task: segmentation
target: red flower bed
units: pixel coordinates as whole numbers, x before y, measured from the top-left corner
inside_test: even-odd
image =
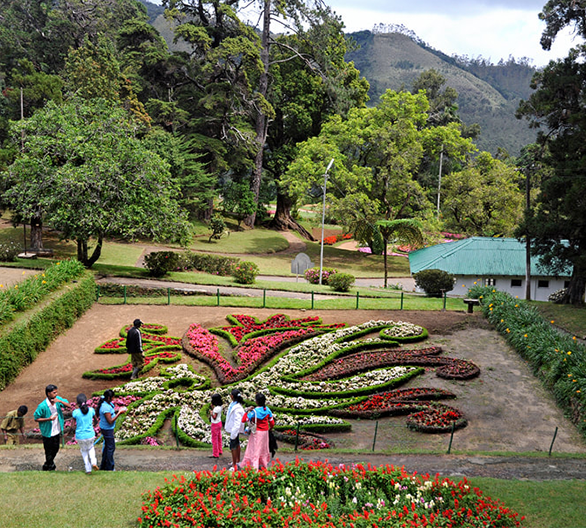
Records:
[[[178,361],[182,358],[180,354],[176,352],[170,352],[164,351],[145,356],[144,364],[145,364],[143,368],[147,366],[155,360],[167,360],[164,362],[171,362]],[[132,364],[128,362],[124,364],[110,368],[98,369],[91,373],[100,374],[112,375],[129,374],[132,372]]]
[[[239,365],[234,366],[220,354],[217,339],[211,332],[197,324],[192,324],[188,330],[183,341],[183,345],[186,352],[208,363],[215,371],[221,383],[231,383],[245,378],[252,374],[257,367],[284,348],[315,335],[316,331],[312,328],[299,328],[295,330],[288,330],[248,339],[238,349],[236,355]]]
[[[340,324],[324,325],[320,324],[320,318],[313,316],[297,319],[289,319],[289,317],[283,314],[277,314],[270,317],[262,323],[252,316],[234,314],[229,317],[233,319],[238,323],[235,325],[220,327],[217,330],[223,331],[229,333],[240,343],[245,335],[254,332],[269,329],[281,329],[301,327],[308,327],[324,329],[333,329],[345,326],[344,322]]]
[[[349,355],[335,361],[302,378],[308,381],[322,381],[330,379],[339,379],[357,373],[383,367],[406,365],[437,367],[436,376],[448,379],[468,379],[478,375],[481,370],[473,363],[468,361],[446,357],[435,357],[442,352],[441,347],[434,346],[422,349],[404,350],[372,350]]]

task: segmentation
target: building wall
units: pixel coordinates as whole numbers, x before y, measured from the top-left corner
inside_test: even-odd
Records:
[[[508,293],[514,297],[521,299],[525,299],[525,294],[526,284],[525,277],[507,277],[503,276],[485,277],[457,276],[454,289],[450,294],[465,296],[470,288],[476,285],[494,285],[496,289]],[[565,287],[566,283],[569,279],[565,278],[543,277],[531,278],[531,299],[539,301],[547,301],[550,294]],[[488,281],[494,281],[494,284],[489,284]]]
[[[513,277],[497,276],[489,277],[467,276],[456,276],[456,282],[453,290],[447,293],[448,296],[458,296],[465,297],[469,289],[477,285],[494,285],[496,289],[508,293],[514,297],[521,299],[525,299],[525,277]],[[569,279],[567,278],[539,277],[531,279],[531,300],[543,301],[547,301],[550,294],[565,287]],[[416,291],[423,291],[416,287]],[[494,284],[488,283],[494,280]]]

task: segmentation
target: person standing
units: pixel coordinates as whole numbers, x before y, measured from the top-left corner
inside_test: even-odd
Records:
[[[61,397],[57,396],[58,390],[57,386],[50,384],[45,389],[46,399],[39,404],[34,414],[34,418],[39,424],[42,437],[45,454],[45,462],[42,468],[43,471],[54,471],[56,468],[54,461],[60,447],[60,440],[64,430],[63,407],[69,408],[69,402]]]
[[[222,412],[222,403],[223,405],[222,397],[216,393],[211,396],[211,404],[212,406],[210,418],[211,426],[212,453],[211,458],[218,458],[223,454],[222,441],[222,424],[221,420]]]
[[[87,405],[87,397],[82,393],[77,396],[77,402],[78,408],[74,410],[72,414],[75,430],[75,438],[80,449],[84,463],[86,474],[91,474],[92,468],[98,470],[94,444],[95,438],[95,432],[94,427],[97,422],[95,410]]]
[[[133,322],[133,326],[128,330],[126,342],[126,347],[128,352],[131,356],[132,372],[131,379],[137,379],[140,371],[144,365],[144,358],[140,328],[143,324],[140,319],[135,319]]]
[[[256,424],[256,431],[250,434],[249,440],[241,466],[250,466],[256,469],[262,468],[266,468],[269,464],[271,457],[269,449],[269,430],[273,428],[275,423],[272,412],[266,405],[266,399],[265,395],[261,393],[257,393],[255,397],[256,407],[251,409],[243,416],[242,421],[246,423]]]
[[[18,436],[19,430],[25,443],[24,428],[24,416],[28,413],[28,408],[26,405],[22,405],[16,410],[8,412],[0,425],[0,429],[2,430],[4,437],[4,441],[6,445],[18,445]]]
[[[242,422],[242,418],[244,414],[243,402],[243,398],[239,390],[235,388],[229,393],[232,400],[228,408],[226,416],[226,421],[224,427],[226,431],[230,434],[230,447],[232,458],[232,466],[229,471],[237,470],[240,459],[241,452],[239,435],[244,429],[244,425]]]
[[[98,405],[97,412],[99,419],[99,425],[104,441],[100,470],[110,471],[114,471],[115,467],[114,459],[115,445],[114,431],[117,419],[122,413],[126,411],[126,407],[120,407],[117,412],[112,402],[114,393],[111,389],[107,389],[104,393]]]

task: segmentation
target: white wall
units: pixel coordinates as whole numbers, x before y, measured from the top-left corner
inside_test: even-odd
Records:
[[[486,279],[495,279],[495,288],[501,291],[506,292],[520,299],[525,299],[525,277],[506,277],[502,276],[486,277],[457,276],[454,288],[448,295],[459,296],[466,296],[469,289],[476,285],[485,285]],[[568,278],[539,277],[531,279],[531,299],[539,301],[547,301],[550,294],[563,288]],[[520,280],[521,286],[512,286],[512,279]],[[539,281],[548,281],[548,287],[539,287]]]

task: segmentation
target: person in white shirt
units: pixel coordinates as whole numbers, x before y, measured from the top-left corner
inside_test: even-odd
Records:
[[[212,451],[211,458],[218,458],[223,454],[222,437],[222,423],[221,419],[222,415],[222,406],[223,402],[221,396],[216,393],[211,396],[211,405],[212,405],[210,417],[211,427]]]
[[[241,453],[239,436],[244,430],[244,424],[241,422],[244,414],[243,399],[242,395],[239,390],[235,388],[231,392],[230,396],[232,400],[228,408],[226,416],[226,421],[224,427],[226,431],[230,434],[230,448],[232,456],[232,464],[231,471],[238,469]]]

